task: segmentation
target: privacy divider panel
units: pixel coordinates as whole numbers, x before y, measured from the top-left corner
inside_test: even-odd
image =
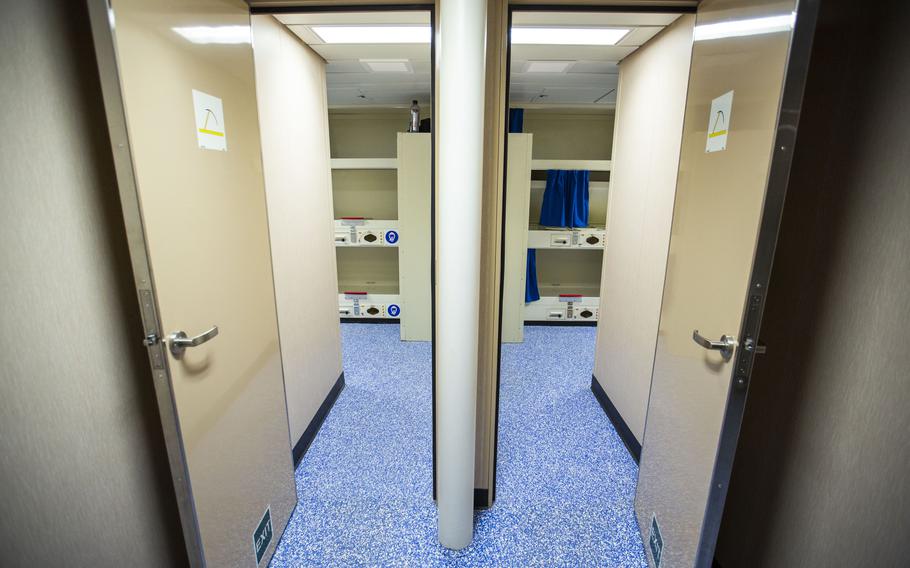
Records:
[[[596,349],[594,375],[638,441],[642,441],[655,350],[673,210],[688,78],[694,15],[683,16],[620,64],[620,80],[616,116],[605,250],[602,270],[600,311]]]
[[[263,162],[280,340],[292,446],[298,441],[342,372],[333,222],[326,93],[325,62],[270,15],[253,15],[252,20]]]

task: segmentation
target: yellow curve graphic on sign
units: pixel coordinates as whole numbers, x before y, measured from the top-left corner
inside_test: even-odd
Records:
[[[718,110],[715,119],[714,124],[711,131],[708,135],[708,138],[713,138],[727,134],[726,128],[718,130],[718,123],[721,122],[721,126],[725,126],[725,117],[723,111]]]
[[[216,130],[208,129],[208,122],[210,117],[214,120],[217,126],[218,121],[217,118],[212,110],[208,108],[205,108],[206,114],[205,121],[202,127],[197,130],[201,133],[223,137],[224,133]]]

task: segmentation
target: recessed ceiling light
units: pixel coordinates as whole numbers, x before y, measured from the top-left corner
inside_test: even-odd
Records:
[[[360,59],[360,62],[364,64],[373,72],[389,72],[409,73],[413,72],[408,59]]]
[[[172,30],[191,42],[199,44],[230,44],[251,43],[249,26],[235,25],[228,26],[206,26],[178,27],[172,28]]]
[[[576,61],[529,61],[525,72],[532,73],[563,73]]]
[[[619,42],[631,30],[622,28],[552,28],[530,27],[513,27],[511,31],[511,43],[516,44],[561,45],[593,45],[612,46]]]
[[[311,28],[326,44],[401,44],[430,43],[431,37],[431,31],[429,26],[414,25],[410,26],[378,26],[374,25],[356,26],[336,26],[312,26]]]
[[[695,41],[747,36],[787,31],[791,30],[795,22],[796,13],[782,15],[748,19],[734,20],[710,24],[699,25],[694,28],[693,37]]]

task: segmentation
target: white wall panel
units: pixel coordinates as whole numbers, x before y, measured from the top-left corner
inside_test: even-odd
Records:
[[[324,61],[271,16],[253,16],[257,89],[263,152],[263,159],[281,347],[292,445],[300,438],[342,371],[337,303],[337,284]]]
[[[691,49],[691,40],[694,16],[684,15],[665,31],[625,60],[620,67],[620,89],[616,112],[605,253],[604,257],[594,375],[638,440],[642,441],[654,357],[673,209]]]

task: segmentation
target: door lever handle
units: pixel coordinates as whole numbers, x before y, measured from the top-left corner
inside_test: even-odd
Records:
[[[732,336],[722,335],[719,341],[712,341],[701,335],[697,329],[693,331],[692,337],[695,342],[702,347],[709,350],[718,350],[726,361],[732,357],[734,349],[737,345],[737,341]]]
[[[172,333],[168,336],[168,343],[170,351],[175,358],[181,359],[187,347],[196,347],[210,340],[218,335],[219,331],[218,327],[213,325],[210,329],[190,339],[183,330]]]

